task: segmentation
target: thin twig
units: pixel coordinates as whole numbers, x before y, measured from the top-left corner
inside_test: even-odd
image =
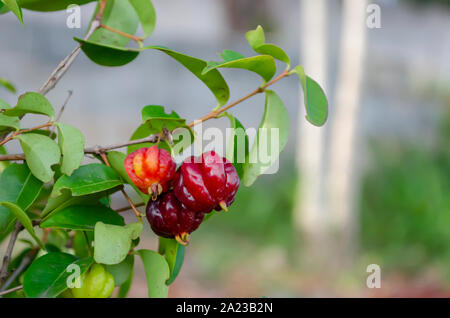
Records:
[[[27,129],[19,130],[13,133],[1,141],[0,142],[0,146],[1,146],[15,137],[24,133],[25,133],[51,126],[53,125],[53,122],[47,122],[47,123],[34,127]]]
[[[124,189],[121,189],[121,191],[125,198],[128,202],[129,203],[132,210],[134,211],[139,222],[142,223],[142,218],[140,213]],[[102,159],[107,166],[111,167],[111,166],[108,160],[105,152],[102,151],[97,154],[100,155]]]
[[[257,89],[245,96],[219,109],[215,111],[211,111],[210,113],[199,119],[195,120],[187,125],[190,127],[194,126],[200,123],[213,118],[217,118],[217,116],[231,108],[242,102],[259,93],[262,93],[268,87],[272,85],[281,79],[285,77],[289,76],[289,74],[288,70],[285,70],[285,71],[275,78],[269,82],[262,86],[257,88]]]
[[[67,104],[73,93],[73,91],[72,90],[68,90],[68,95],[65,100],[56,118],[56,121],[59,121],[62,115],[65,110],[65,108]]]
[[[7,290],[0,292],[0,296],[1,296],[17,291],[23,289],[23,285],[18,285],[20,286],[17,286],[8,290]]]
[[[32,262],[39,250],[39,246],[37,246],[31,250],[26,257],[24,257],[17,269],[16,269],[1,287],[0,292],[5,291],[26,268]]]
[[[143,38],[132,35],[128,33],[126,33],[116,29],[103,24],[101,24],[100,27],[115,33],[133,40],[139,43],[143,41]]]
[[[45,83],[39,88],[37,92],[44,95],[54,88],[57,83],[73,63],[75,59],[80,52],[81,46],[83,44],[78,44],[75,48],[67,57],[63,59],[52,73]],[[102,0],[100,4],[99,10],[97,14],[93,20],[87,33],[83,40],[88,40],[91,35],[100,27],[103,14],[106,4],[106,0]]]
[[[105,146],[96,146],[87,148],[83,151],[87,154],[97,154],[100,152],[108,152],[108,151],[133,145],[144,143],[155,143],[158,139],[158,134],[154,134],[144,138],[133,140],[127,142]]]
[[[0,285],[3,285],[8,275],[8,267],[11,260],[11,257],[14,246],[17,239],[18,235],[23,228],[22,224],[18,221],[16,223],[13,231],[6,251],[3,260],[2,267],[0,271]]]
[[[128,206],[124,207],[114,210],[119,213],[127,211],[133,208],[130,207],[132,206]],[[138,207],[146,206],[145,205],[145,204],[146,203],[143,202],[135,204],[136,209]]]

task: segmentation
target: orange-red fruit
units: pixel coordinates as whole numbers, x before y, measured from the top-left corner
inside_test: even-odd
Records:
[[[176,169],[176,165],[169,152],[163,149],[160,149],[155,145],[148,148],[141,148],[128,155],[125,160],[125,169],[132,182],[145,194],[150,194],[154,200],[156,196],[166,191],[170,188],[170,182],[174,177]]]

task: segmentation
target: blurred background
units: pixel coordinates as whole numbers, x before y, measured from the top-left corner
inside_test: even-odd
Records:
[[[450,1],[446,0],[184,0],[153,0],[157,15],[157,25],[154,33],[145,43],[162,45],[207,60],[217,60],[216,53],[230,48],[248,56],[253,54],[244,35],[259,24],[265,28],[267,41],[280,45],[291,56],[293,65],[302,64],[309,75],[320,83],[328,96],[330,113],[328,123],[322,128],[314,127],[304,120],[303,99],[297,79],[292,77],[278,82],[274,87],[283,100],[291,116],[291,134],[289,142],[280,159],[280,168],[278,174],[261,176],[251,188],[240,188],[236,201],[229,213],[216,214],[193,234],[181,273],[170,289],[171,297],[226,297],[407,296],[450,296]],[[215,99],[205,86],[181,66],[163,54],[155,51],[142,54],[132,63],[120,68],[99,67],[81,53],[71,69],[47,96],[54,106],[62,105],[70,89],[74,93],[61,119],[85,132],[88,146],[126,141],[139,124],[141,107],[158,103],[190,120],[200,117],[215,106]],[[14,83],[18,91],[15,96],[0,87],[0,97],[14,106],[19,94],[38,89],[55,67],[75,46],[73,36],[83,36],[95,6],[91,3],[81,7],[82,29],[66,28],[67,12],[41,13],[24,10],[24,29],[10,12],[0,17],[0,75]],[[224,69],[223,73],[231,89],[231,100],[241,97],[259,86],[259,77],[246,71]],[[263,96],[256,96],[231,111],[247,127],[257,127],[263,112]],[[143,268],[139,260],[130,297],[147,297]],[[378,264],[381,269],[381,289],[369,289],[366,284],[368,264]],[[146,226],[140,243],[143,248],[157,248],[157,238]],[[207,123],[210,126],[227,127],[226,118]],[[126,202],[119,195],[112,200],[115,207],[125,206]],[[7,148],[12,153],[18,151],[18,145],[10,143]],[[25,124],[32,125],[34,120],[26,117]]]

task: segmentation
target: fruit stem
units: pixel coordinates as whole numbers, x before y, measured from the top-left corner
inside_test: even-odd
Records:
[[[221,201],[219,204],[219,205],[225,212],[229,212],[228,211],[227,205],[225,201]]]

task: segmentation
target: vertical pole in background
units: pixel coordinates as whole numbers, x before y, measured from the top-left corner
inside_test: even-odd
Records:
[[[295,202],[294,217],[297,229],[303,233],[306,240],[305,245],[308,258],[315,250],[319,254],[315,241],[320,240],[324,228],[326,216],[323,204],[323,169],[324,127],[315,127],[305,120],[305,110],[302,96],[300,104],[298,123],[297,150],[296,160],[298,173],[300,179]],[[300,0],[300,39],[301,43],[300,60],[307,74],[316,80],[326,91],[327,81],[327,36],[326,32],[327,18],[327,0]]]
[[[357,231],[358,217],[356,208],[357,192],[359,184],[355,156],[359,153],[355,152],[355,143],[357,135],[357,122],[359,110],[359,100],[361,87],[366,34],[366,16],[367,0],[344,0],[343,4],[341,36],[337,78],[335,92],[334,108],[331,126],[330,141],[330,156],[328,177],[326,183],[328,187],[327,191],[329,197],[328,206],[332,216],[331,220],[333,228],[336,232],[339,243],[337,250],[345,265],[354,256],[355,248],[355,235]]]

